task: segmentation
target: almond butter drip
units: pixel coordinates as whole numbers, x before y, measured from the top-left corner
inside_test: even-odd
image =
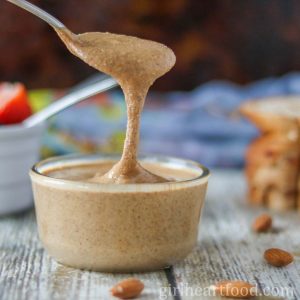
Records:
[[[105,175],[97,174],[90,181],[102,183],[149,183],[166,182],[167,180],[144,169],[137,161],[137,153],[139,138],[140,117],[148,90],[155,80],[163,75],[173,67],[176,59],[173,51],[164,45],[156,42],[129,36],[106,33],[95,32],[76,35],[65,28],[56,30],[59,36],[72,53],[94,68],[107,74],[115,78],[120,85],[124,93],[127,107],[127,129],[123,152],[121,160],[116,164]]]

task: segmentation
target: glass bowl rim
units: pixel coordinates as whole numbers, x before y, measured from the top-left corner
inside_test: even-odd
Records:
[[[120,155],[110,154],[66,154],[68,155],[56,156],[41,161],[34,164],[30,171],[30,176],[33,182],[35,181],[33,177],[37,177],[47,183],[62,188],[67,185],[71,186],[75,189],[79,189],[90,190],[99,189],[104,192],[111,191],[116,191],[116,189],[120,192],[132,191],[157,190],[166,189],[166,187],[170,187],[186,185],[188,186],[198,185],[202,183],[206,183],[210,174],[209,169],[197,162],[191,160],[165,155],[145,154],[138,157],[139,161],[143,161],[159,163],[178,163],[184,165],[187,169],[192,166],[196,169],[201,170],[201,174],[190,179],[160,183],[150,183],[128,184],[105,184],[81,181],[74,181],[66,179],[62,179],[56,178],[43,174],[43,170],[38,170],[47,164],[58,164],[70,161],[74,161],[74,165],[78,164],[80,161],[88,163],[89,162],[94,162],[104,160],[114,160],[118,161],[120,159]]]

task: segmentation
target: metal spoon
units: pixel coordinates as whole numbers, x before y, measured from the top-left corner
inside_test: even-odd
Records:
[[[76,88],[65,96],[58,100],[53,103],[44,109],[26,119],[22,123],[22,125],[28,128],[36,125],[44,121],[50,117],[63,110],[71,106],[92,96],[105,91],[109,90],[118,85],[114,79],[107,76],[102,76],[102,78],[97,81],[93,82],[82,87]],[[82,86],[82,84],[79,85]]]
[[[70,93],[41,111],[31,116],[22,122],[23,125],[27,127],[31,127],[47,119],[57,113],[72,105],[77,103],[98,93],[108,90],[118,85],[118,83],[113,79],[107,76],[106,76],[101,80],[99,80],[74,91]],[[55,29],[59,29],[66,28],[61,22],[51,15],[45,11],[34,5],[30,3],[25,0],[6,0],[30,12],[40,18],[46,22]]]
[[[65,25],[62,23],[57,19],[45,11],[41,9],[33,4],[25,0],[7,0],[7,1],[12,3],[35,15],[40,18],[46,22],[51,26],[55,28],[65,28]]]

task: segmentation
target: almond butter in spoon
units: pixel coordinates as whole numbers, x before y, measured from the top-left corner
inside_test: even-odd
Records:
[[[147,183],[166,182],[167,180],[144,169],[137,161],[137,155],[139,139],[140,118],[146,96],[149,89],[153,82],[167,72],[174,66],[176,59],[173,51],[164,45],[156,42],[134,37],[109,33],[93,32],[76,35],[65,28],[57,28],[56,32],[72,53],[91,66],[115,78],[119,83],[124,93],[127,106],[127,130],[123,153],[120,161],[107,173],[103,175],[95,175],[90,181],[102,183]]]

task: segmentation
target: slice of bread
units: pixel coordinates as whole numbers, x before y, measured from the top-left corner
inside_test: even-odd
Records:
[[[281,211],[298,207],[300,209],[300,138],[300,96],[287,96],[285,97],[277,97],[244,103],[240,109],[241,113],[256,125],[262,133],[262,136],[253,141],[249,147],[246,154],[246,175],[249,187],[249,199],[252,204],[264,205],[270,208]]]
[[[246,154],[246,175],[249,187],[249,199],[251,203],[256,204],[264,205],[277,210],[283,210],[292,209],[296,207],[297,198],[299,166],[299,148],[297,140],[291,140],[284,134],[273,133],[263,135],[254,141],[249,147]]]
[[[300,121],[300,96],[282,96],[280,97],[273,97],[267,98],[262,100],[258,99],[254,101],[245,102],[240,108],[240,112],[256,125],[262,132],[277,131],[288,131],[296,127],[299,127]]]

